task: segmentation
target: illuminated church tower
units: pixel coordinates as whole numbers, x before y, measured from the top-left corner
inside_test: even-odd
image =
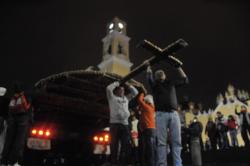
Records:
[[[130,38],[126,35],[126,23],[118,18],[116,17],[108,24],[107,25],[107,35],[103,38],[102,43],[103,41],[103,58],[102,62],[98,65],[98,67],[101,71],[113,73],[123,76],[127,75],[130,71],[132,64],[130,61],[129,56],[129,42]]]

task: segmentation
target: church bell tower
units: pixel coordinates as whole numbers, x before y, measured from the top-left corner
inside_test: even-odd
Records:
[[[129,42],[130,38],[126,35],[126,30],[127,26],[125,22],[116,17],[111,21],[111,22],[107,24],[107,32],[106,36],[102,39],[103,45],[103,57],[102,61],[98,66],[98,67],[101,71],[113,73],[123,76],[127,75],[130,71],[132,65],[134,65],[130,62],[129,55]]]

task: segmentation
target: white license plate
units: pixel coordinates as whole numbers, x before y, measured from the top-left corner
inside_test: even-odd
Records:
[[[29,149],[40,150],[50,150],[51,148],[51,141],[47,139],[33,138],[28,138],[27,145]]]
[[[110,155],[110,146],[108,145],[96,144],[94,147],[93,154],[97,155],[98,154],[103,154]]]

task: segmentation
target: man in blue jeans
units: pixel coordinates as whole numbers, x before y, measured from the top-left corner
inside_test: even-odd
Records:
[[[169,80],[163,70],[157,70],[155,73],[153,79],[153,73],[149,64],[148,63],[147,74],[147,79],[152,90],[153,95],[156,109],[156,124],[157,146],[157,166],[167,166],[167,138],[168,130],[170,131],[171,139],[172,150],[173,162],[174,166],[182,166],[181,151],[182,147],[181,142],[181,128],[180,119],[178,114],[176,110],[178,105],[177,102],[176,91],[176,87],[183,85],[188,83],[188,79],[186,75],[180,66],[176,66],[176,68],[179,78],[175,80]]]

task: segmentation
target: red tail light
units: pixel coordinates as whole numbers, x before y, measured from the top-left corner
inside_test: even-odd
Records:
[[[50,132],[51,131],[46,131],[45,134],[45,136],[49,137],[51,135]]]
[[[43,130],[39,130],[38,133],[39,136],[43,136],[44,135],[44,131]]]
[[[110,137],[109,133],[102,133],[95,135],[93,138],[94,143],[99,144],[110,144]]]
[[[37,130],[36,129],[32,129],[31,133],[33,134],[31,135],[36,135],[37,134]]]
[[[35,137],[39,137],[48,138],[51,136],[51,131],[48,129],[44,129],[32,128],[31,131],[31,135]]]
[[[99,137],[99,142],[103,142],[104,141],[103,137]]]
[[[104,139],[105,142],[109,142],[109,138],[110,140],[109,134],[105,134]]]
[[[93,138],[94,142],[97,142],[99,138],[97,137],[99,136],[94,136]]]

